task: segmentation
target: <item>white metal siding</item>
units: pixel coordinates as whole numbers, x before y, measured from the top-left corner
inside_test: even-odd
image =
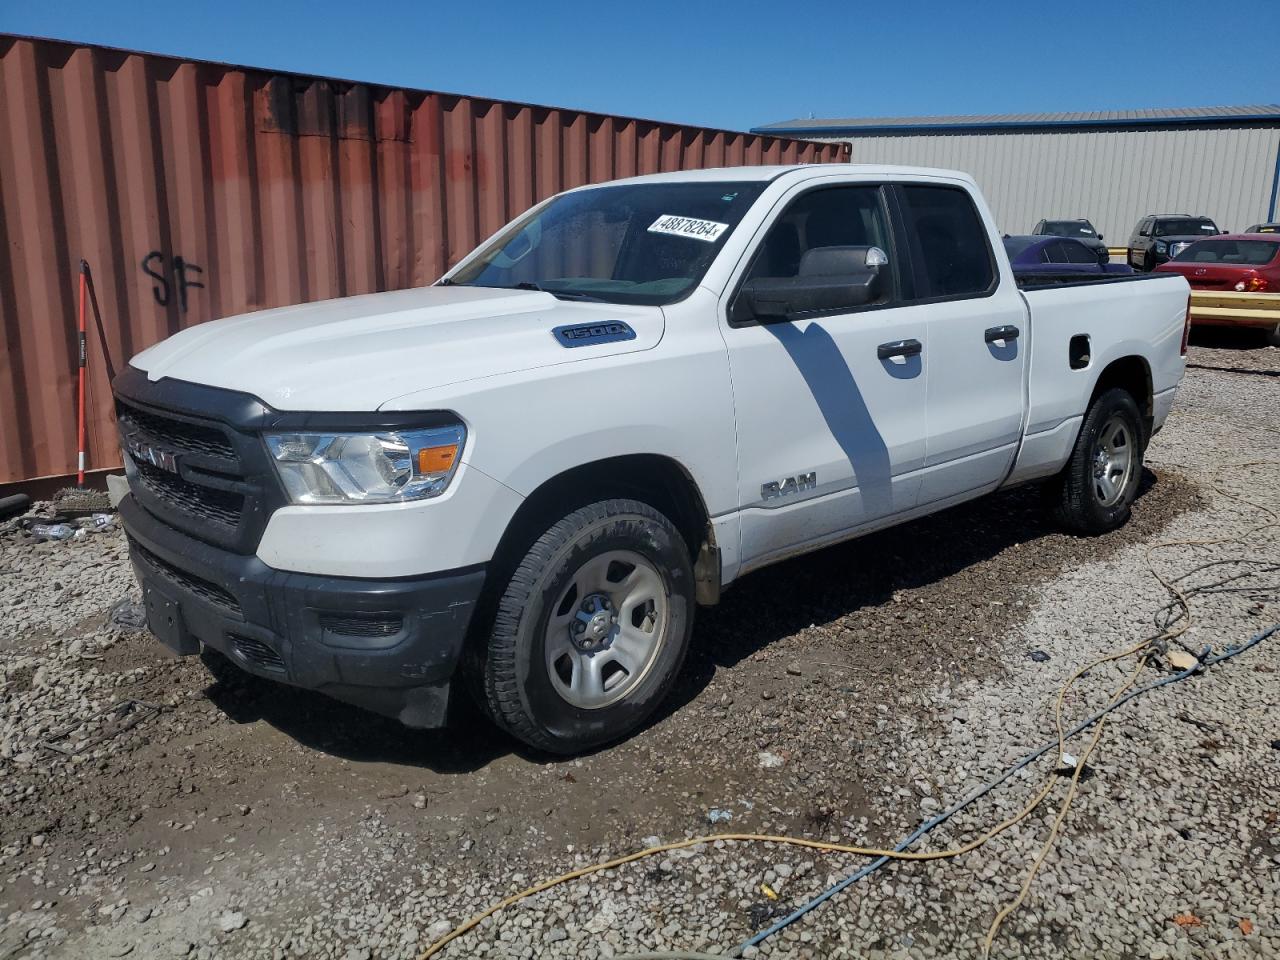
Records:
[[[1040,219],[1089,218],[1112,246],[1123,246],[1136,223],[1146,214],[1176,212],[1210,216],[1223,229],[1238,230],[1268,217],[1280,143],[1279,126],[1217,127],[1132,131],[940,133],[838,138],[852,144],[852,161],[921,165],[958,169],[972,174],[984,191],[1002,231],[1013,234],[1028,233]]]

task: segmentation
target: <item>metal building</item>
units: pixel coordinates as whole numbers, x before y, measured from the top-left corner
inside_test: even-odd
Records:
[[[1003,232],[1028,233],[1040,219],[1089,218],[1111,246],[1123,246],[1136,223],[1146,214],[1172,212],[1211,216],[1223,229],[1240,230],[1255,222],[1277,219],[1280,176],[1280,103],[1250,106],[1047,114],[896,118],[798,119],[754,128],[751,132],[843,141],[851,144],[853,161],[895,163],[960,169],[972,174],[985,192]]]
[[[134,353],[190,324],[256,309],[430,283],[486,236],[535,202],[569,187],[643,173],[728,165],[839,161],[848,147],[427,91],[397,88],[0,34],[0,449],[0,484],[71,474],[76,467],[77,271],[82,257],[92,268],[97,307],[88,317],[88,459],[91,470],[120,464],[109,379]]]

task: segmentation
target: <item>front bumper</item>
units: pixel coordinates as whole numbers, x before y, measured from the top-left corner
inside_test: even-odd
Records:
[[[203,646],[217,650],[246,672],[319,692],[395,718],[412,727],[440,726],[446,717],[451,679],[459,661],[466,633],[484,581],[484,568],[477,566],[422,577],[378,580],[305,574],[274,569],[254,555],[244,555],[210,545],[171,528],[141,508],[130,494],[119,505],[121,517],[130,542],[130,556],[146,602],[149,628],[167,647],[182,655],[198,654]]]

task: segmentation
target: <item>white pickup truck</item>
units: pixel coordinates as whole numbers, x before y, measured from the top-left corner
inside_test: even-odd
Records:
[[[715,603],[734,580],[774,562],[1015,485],[1040,480],[1060,521],[1080,534],[1110,531],[1128,518],[1148,441],[1168,415],[1185,363],[1189,287],[1181,276],[1162,274],[1019,287],[988,209],[968,175],[941,170],[855,165],[729,168],[648,176],[567,191],[540,204],[488,240],[433,286],[275,309],[198,325],[140,353],[113,385],[131,492],[120,505],[153,634],[182,655],[213,647],[250,673],[313,689],[423,727],[441,724],[463,677],[491,718],[516,737],[544,751],[575,752],[621,737],[642,723],[670,689],[692,637],[696,605]]]

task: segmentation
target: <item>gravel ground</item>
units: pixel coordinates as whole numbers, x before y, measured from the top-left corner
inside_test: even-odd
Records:
[[[519,750],[464,710],[449,731],[417,733],[314,695],[247,678],[219,660],[170,660],[128,620],[137,599],[120,531],[111,527],[64,543],[36,543],[14,530],[0,535],[0,957],[411,957],[478,909],[539,879],[656,843],[727,830],[778,833],[887,846],[1051,736],[1050,701],[1077,665],[1146,636],[1166,595],[1147,569],[1147,547],[1162,540],[1238,537],[1264,516],[1213,489],[1215,469],[1279,455],[1280,351],[1229,338],[1198,342],[1171,424],[1153,442],[1144,490],[1128,527],[1095,541],[1064,537],[1041,520],[1035,491],[1013,491],[749,577],[700,618],[685,679],[665,714],[631,741],[583,758],[551,761]],[[1157,690],[1113,713],[1052,853],[992,950],[998,957],[1244,957],[1280,955],[1280,637],[1196,678]],[[608,957],[647,949],[726,951],[866,861],[847,855],[721,842],[663,855],[567,884],[502,912],[440,953],[444,958]],[[764,944],[759,957],[975,957],[995,912],[1015,895],[1068,788],[1061,776],[1035,815],[971,854],[953,860],[890,864]],[[1254,559],[1197,573],[1191,584],[1239,572],[1248,590],[1197,597],[1188,646],[1235,644],[1280,618],[1275,531],[1259,531],[1245,543],[1157,551],[1152,562],[1168,577],[1211,560]],[[925,848],[951,847],[1020,808],[1055,764],[1048,758],[931,834]],[[1225,488],[1280,510],[1280,465],[1224,470]],[[1065,701],[1070,719],[1102,706],[1126,665],[1095,668]],[[133,699],[161,709],[98,714]],[[1169,672],[1156,664],[1143,670],[1144,684]]]

